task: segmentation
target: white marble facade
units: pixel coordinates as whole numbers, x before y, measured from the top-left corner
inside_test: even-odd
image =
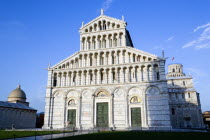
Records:
[[[127,29],[126,28],[127,24],[124,19],[120,20],[104,15],[102,11],[100,16],[91,21],[80,28],[80,51],[74,54],[62,61],[52,67],[48,68],[48,83],[46,93],[45,120],[44,128],[62,128],[67,127],[68,117],[68,110],[72,109],[76,109],[76,129],[88,129],[97,127],[97,103],[108,103],[108,127],[116,130],[123,129],[137,129],[141,128],[150,129],[170,129],[171,125],[169,103],[169,99],[167,83],[165,72],[165,58],[154,55],[134,48],[131,38]],[[134,108],[140,108],[140,124],[142,125],[135,126],[135,122],[133,122],[131,110]]]

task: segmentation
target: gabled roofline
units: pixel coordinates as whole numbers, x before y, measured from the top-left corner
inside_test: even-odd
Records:
[[[82,30],[84,28],[85,28],[92,23],[97,20],[104,17],[107,18],[111,19],[112,20],[116,20],[114,21],[120,22],[126,24],[126,22],[118,19],[116,18],[110,17],[105,15],[101,15],[99,16],[87,23],[79,29]]]
[[[63,60],[57,63],[51,67],[49,68],[53,68],[60,64],[64,62],[72,57],[73,57],[81,52],[79,51],[77,51],[77,52],[69,56]]]
[[[157,58],[158,59],[165,60],[165,58],[160,57],[154,54],[152,54],[148,52],[143,51],[129,46],[121,46],[123,47],[118,47],[120,48],[124,47],[128,49],[130,49],[137,52],[141,53],[148,56]],[[57,63],[51,67],[49,68],[54,68],[62,63],[75,56],[76,55],[77,55],[82,51],[77,51],[77,52],[69,56],[63,60]],[[93,51],[95,50],[90,50]]]

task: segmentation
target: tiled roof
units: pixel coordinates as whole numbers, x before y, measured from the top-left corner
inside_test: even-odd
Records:
[[[30,107],[20,103],[12,103],[8,102],[0,101],[0,107],[14,108],[20,109],[31,110],[37,110]]]

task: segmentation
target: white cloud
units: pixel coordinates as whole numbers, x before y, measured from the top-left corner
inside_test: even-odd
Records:
[[[194,41],[191,41],[184,45],[182,48],[186,48],[194,45],[197,43],[196,40],[192,40]]]
[[[173,40],[175,36],[172,36],[168,38],[167,41],[169,41]]]
[[[200,29],[206,28],[206,27],[210,26],[210,23],[206,24],[201,26],[199,26],[192,31],[195,32],[199,30]]]
[[[104,11],[108,10],[110,7],[113,1],[114,0],[106,0],[103,2],[102,9],[104,9]]]
[[[201,26],[199,26],[193,30],[193,32],[197,32],[198,30],[202,30],[202,32],[197,39],[191,41],[185,44],[182,48],[194,47],[195,49],[200,50],[198,49],[210,48],[210,23],[206,24]]]

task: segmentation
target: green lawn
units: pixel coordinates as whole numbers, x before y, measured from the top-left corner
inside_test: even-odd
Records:
[[[61,133],[64,131],[7,131],[1,130],[0,133],[0,139],[14,138],[14,137],[18,138],[16,137],[24,137],[29,136],[42,135],[54,133],[54,134],[57,133]]]
[[[167,140],[170,136],[170,139],[175,138],[186,138],[184,139],[191,138],[195,138],[197,139],[206,138],[209,140],[210,136],[210,133],[186,132],[151,132],[131,131],[121,132],[117,131],[119,132],[105,132],[95,133],[83,135],[76,136],[70,137],[59,138],[58,140],[69,140],[67,139],[74,140],[82,139],[87,140],[104,140],[104,139],[108,140],[112,139],[119,140],[117,139],[122,140],[126,139],[129,140],[143,140],[140,138],[151,138],[155,140],[159,139],[163,138],[161,139],[167,138]]]

